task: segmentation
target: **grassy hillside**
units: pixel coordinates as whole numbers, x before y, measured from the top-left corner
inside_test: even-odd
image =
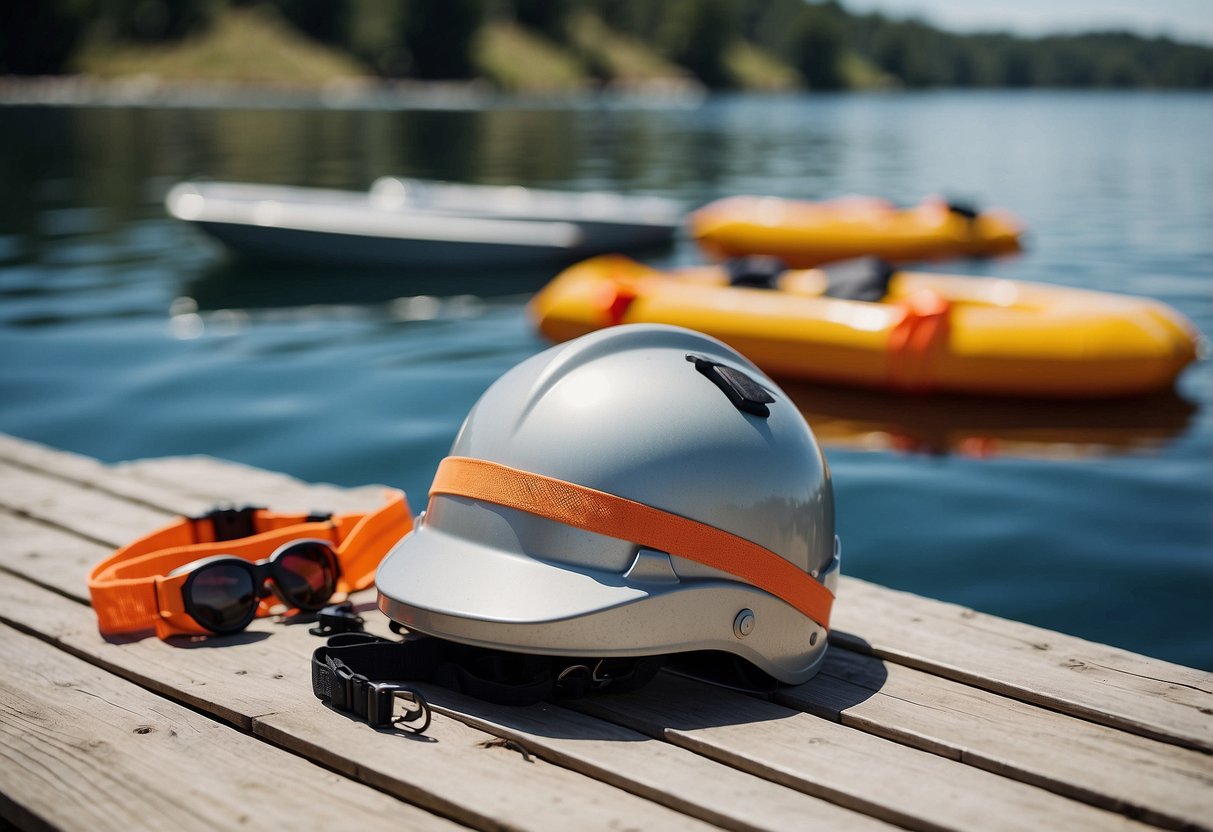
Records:
[[[124,42],[93,33],[75,57],[71,69],[100,78],[147,76],[169,81],[217,81],[302,86],[322,84],[336,79],[373,78],[375,70],[349,54],[306,37],[271,6],[225,8],[217,14],[208,28],[182,40],[147,44]],[[643,41],[609,28],[596,15],[584,14],[571,23],[568,47],[508,20],[488,20],[475,35],[471,45],[471,62],[479,76],[506,91],[563,91],[585,89],[599,84],[621,88],[681,88],[701,86],[690,72],[665,58]],[[752,89],[787,89],[800,86],[800,75],[772,54],[748,42],[738,41],[727,59],[736,87]]]
[[[74,68],[86,74],[108,78],[138,75],[152,76],[169,81],[222,81],[300,85],[318,85],[335,79],[371,76],[370,70],[352,57],[317,43],[301,34],[270,7],[229,8],[219,15],[209,29],[176,43],[134,45],[95,38],[86,43],[74,62]]]
[[[101,77],[150,76],[176,81],[225,81],[316,87],[338,78],[486,81],[506,91],[573,90],[596,88],[825,90],[907,87],[1213,88],[1213,48],[1115,32],[1031,38],[994,33],[962,35],[933,28],[923,22],[852,13],[834,0],[337,0],[213,0],[33,0],[23,3],[0,3],[0,74],[52,74],[75,71]]]
[[[477,34],[472,46],[472,63],[482,75],[502,89],[512,91],[547,91],[580,89],[587,85],[588,77],[580,61],[566,50],[519,25],[507,22],[493,22],[484,26]]]
[[[648,86],[677,87],[698,86],[698,82],[690,72],[660,55],[648,44],[638,38],[616,31],[605,24],[598,15],[586,12],[577,16],[569,24],[569,40],[578,52],[588,69],[610,86],[620,88],[634,88]]]

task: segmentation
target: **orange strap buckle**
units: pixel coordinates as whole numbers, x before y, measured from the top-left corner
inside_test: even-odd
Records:
[[[660,509],[591,488],[483,460],[461,457],[446,457],[440,464],[429,495],[451,495],[489,502],[613,538],[624,540],[716,568],[779,598],[827,629],[834,595],[810,575],[768,549],[726,531]]]

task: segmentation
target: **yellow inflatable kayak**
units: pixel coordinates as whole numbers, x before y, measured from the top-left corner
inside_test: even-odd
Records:
[[[840,265],[841,281],[825,270],[772,272],[771,288],[730,283],[729,273],[722,267],[701,267],[665,274],[619,255],[586,260],[562,272],[532,300],[529,310],[540,331],[552,341],[563,341],[605,326],[622,323],[659,322],[700,330],[733,346],[773,376],[898,390],[1057,398],[1095,398],[1139,394],[1168,388],[1181,370],[1196,357],[1198,335],[1190,323],[1170,307],[1153,300],[1065,287],[1002,279],[891,271],[876,275],[879,302],[834,297],[836,284],[852,297],[863,295],[846,289],[848,264]],[[763,283],[734,272],[734,283]]]
[[[884,199],[853,197],[821,202],[794,201],[771,197],[739,196],[714,201],[692,213],[690,220],[691,231],[705,252],[717,260],[753,254],[773,255],[795,268],[806,268],[833,261],[871,255],[893,263],[961,256],[993,255],[1018,251],[1021,228],[1010,214],[997,210],[981,212],[939,199],[929,199],[912,209],[900,210]]]

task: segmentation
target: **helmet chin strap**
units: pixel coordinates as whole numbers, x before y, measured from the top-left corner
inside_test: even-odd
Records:
[[[644,686],[661,668],[665,657],[609,658],[593,659],[527,655],[474,647],[431,637],[408,638],[396,642],[366,633],[346,633],[331,637],[326,645],[314,650],[311,663],[314,695],[334,708],[360,717],[379,728],[393,723],[393,699],[406,698],[415,705],[404,712],[403,723],[419,733],[425,728],[415,726],[423,719],[428,725],[428,706],[422,694],[407,683],[427,682],[497,704],[526,705],[557,698],[574,698],[604,692],[623,692]]]
[[[679,655],[626,658],[574,658],[530,655],[473,647],[428,636],[395,641],[364,633],[342,633],[314,651],[311,663],[314,695],[336,709],[363,718],[375,728],[398,723],[421,734],[429,723],[429,706],[424,696],[411,683],[426,682],[497,704],[524,706],[547,700],[572,699],[603,693],[619,693],[637,689],[648,683],[663,666],[680,675],[747,692],[769,693],[779,685],[773,678],[729,654],[703,651]],[[397,698],[409,703],[401,717],[393,715]]]

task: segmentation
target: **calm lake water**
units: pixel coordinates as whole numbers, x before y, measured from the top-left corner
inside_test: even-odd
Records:
[[[382,174],[664,195],[694,206],[722,195],[747,192],[816,198],[867,192],[911,203],[935,191],[1010,208],[1031,228],[1027,251],[1017,258],[933,266],[943,270],[1037,280],[1159,297],[1213,335],[1213,95],[1027,92],[711,98],[696,107],[662,109],[615,102],[563,108],[500,104],[465,110],[0,107],[0,430],[111,461],[174,454],[208,454],[344,485],[380,482],[405,487],[419,511],[434,468],[475,399],[503,371],[544,347],[524,316],[524,303],[556,270],[461,274],[271,268],[239,263],[163,213],[162,197],[172,182],[190,176],[361,189]],[[866,579],[1213,671],[1213,369],[1207,361],[1186,371],[1173,394],[1140,400],[1065,406],[994,401],[912,399],[797,386],[793,391],[823,441],[834,474],[846,572]],[[686,239],[648,258],[659,264],[697,262],[695,247]]]

